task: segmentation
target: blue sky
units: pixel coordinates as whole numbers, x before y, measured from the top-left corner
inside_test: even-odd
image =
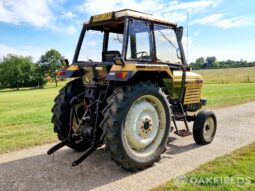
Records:
[[[223,0],[144,0],[140,1],[136,0],[78,0],[74,1],[70,0],[38,0],[34,1],[28,0],[0,0],[0,57],[10,53],[32,56],[35,61],[47,50],[51,48],[57,49],[67,58],[72,59],[82,23],[90,18],[90,15],[126,8],[130,8],[149,13],[174,21],[179,25],[187,26],[186,22],[187,10],[189,14],[189,37],[187,38],[185,33],[183,40],[184,46],[186,51],[188,43],[188,57],[189,63],[199,57],[216,56],[218,60],[228,60],[226,59],[255,61],[255,1],[251,0],[233,0],[231,1]]]

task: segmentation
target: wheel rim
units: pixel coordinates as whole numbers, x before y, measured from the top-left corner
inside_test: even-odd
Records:
[[[137,99],[130,108],[127,115],[125,122],[124,133],[124,140],[127,145],[128,150],[134,155],[140,157],[145,157],[150,155],[155,152],[159,145],[160,145],[164,135],[166,123],[166,116],[163,104],[161,102],[157,97],[150,95],[146,95]]]
[[[209,117],[206,121],[204,125],[203,131],[204,139],[207,141],[211,141],[211,140],[213,137],[215,130],[215,123],[212,117]]]

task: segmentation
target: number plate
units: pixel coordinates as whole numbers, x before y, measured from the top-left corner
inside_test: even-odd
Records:
[[[98,22],[102,21],[111,20],[112,18],[112,14],[113,16],[112,12],[108,12],[110,13],[99,14],[101,15],[96,15],[92,17],[92,22]]]

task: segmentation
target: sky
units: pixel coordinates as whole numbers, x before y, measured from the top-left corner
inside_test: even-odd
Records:
[[[185,27],[183,42],[188,62],[193,62],[199,57],[216,56],[217,60],[240,60],[255,61],[255,0],[249,0],[167,0],[109,0],[105,1],[101,0],[38,0],[34,1],[28,0],[0,0],[0,58],[9,53],[33,57],[35,61],[46,51],[52,48],[57,49],[60,53],[71,61],[83,22],[88,21],[91,15],[128,8],[153,14],[175,22]],[[188,27],[188,38],[186,31]]]

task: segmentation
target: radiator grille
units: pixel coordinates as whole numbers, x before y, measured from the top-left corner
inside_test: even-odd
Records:
[[[188,88],[190,87],[186,88],[184,102],[185,106],[187,104],[198,103],[200,102],[201,92],[201,88],[199,87],[196,88],[192,87]]]

